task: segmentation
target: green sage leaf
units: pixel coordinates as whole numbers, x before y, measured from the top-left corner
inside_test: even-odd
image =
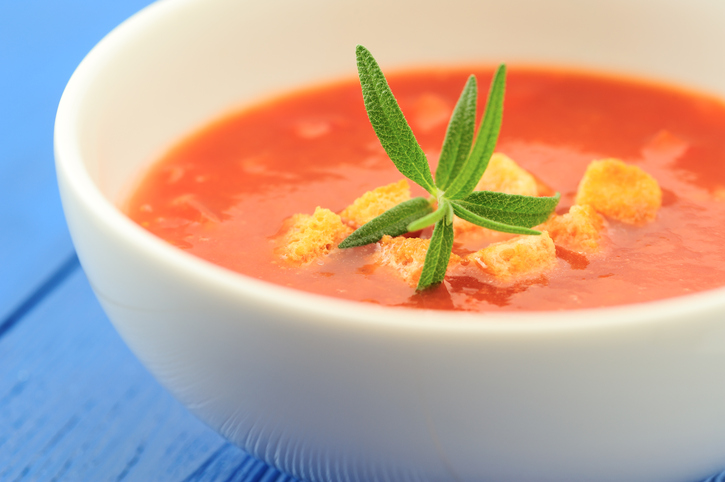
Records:
[[[477,93],[477,84],[475,76],[471,75],[468,80],[460,96],[448,125],[435,175],[435,183],[438,188],[445,191],[451,180],[457,176],[470,153],[475,130]]]
[[[455,214],[459,217],[476,225],[501,232],[526,235],[541,235],[540,231],[535,230],[525,227],[511,225],[494,221],[477,215],[459,205],[458,206],[455,201],[452,204]]]
[[[337,246],[342,249],[366,245],[377,242],[385,235],[398,236],[408,232],[407,228],[410,223],[424,216],[433,211],[429,201],[422,197],[417,197],[401,203],[386,211],[373,219],[356,230]]]
[[[454,234],[452,224],[448,224],[444,218],[436,222],[427,252],[422,272],[417,286],[417,290],[422,290],[443,281],[452,252]]]
[[[434,196],[438,191],[435,186],[427,159],[404,116],[379,66],[371,54],[365,47],[358,45],[356,50],[358,71],[363,95],[363,99],[369,119],[381,144],[390,158],[402,174],[418,184]]]
[[[536,197],[517,195],[488,191],[474,191],[464,199],[454,201],[454,211],[457,206],[480,217],[507,225],[519,226],[528,228],[539,224],[547,220],[556,207],[560,198],[558,193],[552,197]],[[465,219],[465,217],[456,212],[456,214]]]
[[[502,120],[506,78],[506,67],[502,64],[498,68],[493,77],[483,118],[471,152],[460,170],[445,191],[448,199],[460,199],[464,198],[473,191],[480,180],[494,151],[497,142]]]

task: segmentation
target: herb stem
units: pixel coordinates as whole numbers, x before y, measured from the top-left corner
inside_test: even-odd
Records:
[[[447,213],[448,209],[446,202],[448,201],[444,201],[443,203],[439,204],[438,209],[431,213],[416,220],[412,222],[407,226],[408,232],[412,232],[424,229],[425,228],[434,224],[444,217]]]

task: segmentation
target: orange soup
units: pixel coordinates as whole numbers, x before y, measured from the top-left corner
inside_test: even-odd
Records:
[[[496,151],[511,157],[543,186],[562,193],[557,213],[565,213],[574,202],[580,180],[591,160],[614,157],[640,167],[656,179],[662,190],[662,205],[653,221],[638,227],[607,219],[601,253],[589,256],[557,245],[555,267],[540,275],[508,284],[494,283],[473,266],[448,271],[444,283],[421,292],[370,259],[377,245],[332,251],[329,255],[306,266],[291,266],[275,255],[285,221],[298,212],[311,214],[318,205],[338,213],[366,191],[403,179],[377,141],[364,109],[359,84],[354,80],[298,92],[223,118],[186,138],[151,168],[125,207],[130,217],[153,234],[194,255],[250,277],[314,293],[389,306],[475,311],[578,309],[650,301],[725,286],[725,105],[718,100],[658,85],[572,72],[513,68],[509,71],[502,128]],[[468,75],[473,72],[485,86],[493,71],[481,68],[406,72],[388,76],[390,85],[430,162],[436,162],[450,115]],[[482,247],[482,238],[455,237],[454,254],[464,256]],[[413,185],[413,195],[422,196],[423,190]]]

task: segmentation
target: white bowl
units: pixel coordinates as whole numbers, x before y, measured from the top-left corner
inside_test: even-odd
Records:
[[[475,481],[694,481],[725,468],[725,289],[648,304],[569,312],[472,315],[375,307],[293,291],[236,274],[189,255],[152,236],[124,216],[116,206],[147,165],[180,138],[217,116],[283,89],[355,73],[354,45],[367,45],[386,68],[431,62],[501,61],[569,65],[642,75],[725,95],[725,3],[718,0],[606,0],[448,0],[307,0],[168,0],[152,5],[113,31],[83,61],[69,83],[59,106],[55,135],[57,170],[66,216],[81,262],[97,295],[116,328],[149,370],[198,417],[249,453],[306,480]]]

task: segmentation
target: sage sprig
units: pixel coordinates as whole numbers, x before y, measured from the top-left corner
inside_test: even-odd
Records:
[[[409,179],[419,185],[431,195],[429,199],[419,197],[399,204],[359,228],[340,244],[339,248],[348,248],[377,242],[385,235],[396,236],[435,225],[417,288],[421,290],[443,281],[452,251],[454,235],[452,223],[454,215],[474,224],[498,231],[520,234],[537,235],[542,233],[530,228],[544,222],[554,210],[559,200],[559,193],[551,197],[535,197],[474,190],[486,169],[497,142],[502,120],[506,72],[505,64],[500,65],[494,74],[481,124],[475,134],[477,95],[477,82],[475,76],[470,76],[460,96],[448,125],[434,180],[426,157],[404,116],[377,62],[365,47],[358,45],[356,51],[358,69],[365,107],[372,126],[385,151],[400,172]]]

